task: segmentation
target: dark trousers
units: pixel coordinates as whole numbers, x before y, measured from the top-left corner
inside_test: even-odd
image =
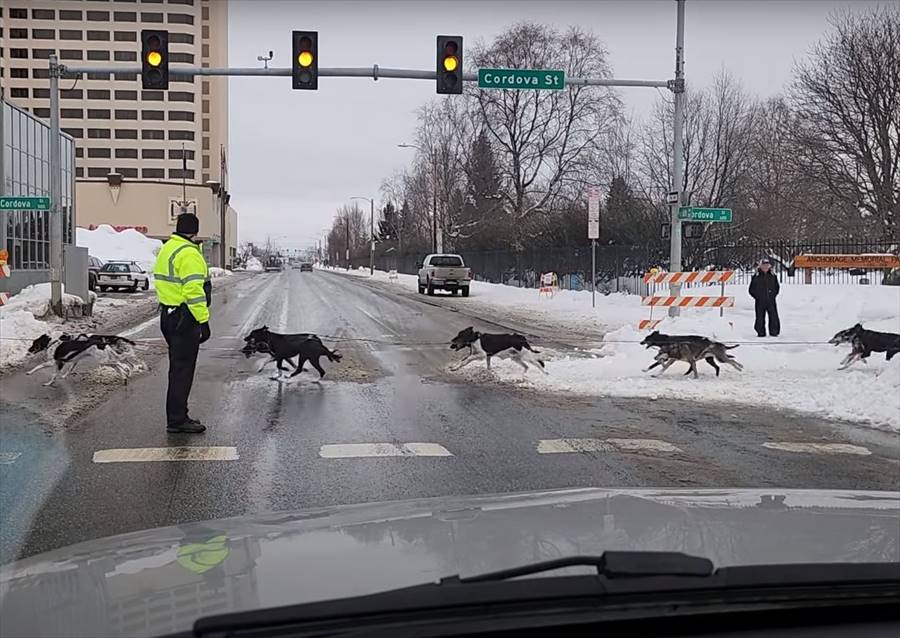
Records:
[[[769,334],[772,336],[778,336],[780,332],[780,320],[778,315],[777,306],[775,299],[765,300],[756,299],[755,304],[755,311],[756,317],[754,326],[755,330],[759,336],[766,336],[766,314],[768,314]]]
[[[200,326],[186,306],[182,305],[176,308],[160,307],[160,325],[162,333],[168,345],[169,366],[166,405],[167,425],[176,425],[184,423],[188,417],[188,400],[192,386],[200,342]]]

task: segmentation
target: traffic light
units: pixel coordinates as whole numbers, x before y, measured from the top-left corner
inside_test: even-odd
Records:
[[[463,36],[442,36],[438,35],[437,42],[436,94],[461,94],[463,86]]]
[[[317,90],[318,76],[317,39],[319,33],[315,31],[292,31],[292,81],[293,89]]]
[[[141,57],[141,77],[143,89],[168,89],[169,80],[168,31],[162,30],[142,30],[141,35],[142,50]]]

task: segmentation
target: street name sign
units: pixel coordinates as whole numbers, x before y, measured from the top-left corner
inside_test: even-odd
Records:
[[[563,90],[565,86],[565,72],[561,70],[502,69],[478,69],[478,87],[489,89],[526,89],[549,90]]]
[[[732,209],[724,208],[683,207],[679,207],[678,219],[685,220],[707,222],[732,222]]]
[[[5,196],[0,198],[0,210],[49,210],[51,207],[50,197],[25,197]]]

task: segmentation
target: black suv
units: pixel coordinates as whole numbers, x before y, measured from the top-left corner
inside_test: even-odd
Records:
[[[88,268],[88,286],[89,290],[94,291],[97,287],[98,277],[100,269],[104,266],[103,262],[99,259],[89,255]]]

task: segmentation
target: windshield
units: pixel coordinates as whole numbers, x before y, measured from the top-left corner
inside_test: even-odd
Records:
[[[872,0],[599,2],[499,0],[469,2],[222,0],[110,1],[2,0],[0,239],[0,620],[16,612],[24,635],[157,635],[185,630],[196,618],[254,607],[340,598],[612,550],[685,553],[720,566],[900,562],[900,3]]]

